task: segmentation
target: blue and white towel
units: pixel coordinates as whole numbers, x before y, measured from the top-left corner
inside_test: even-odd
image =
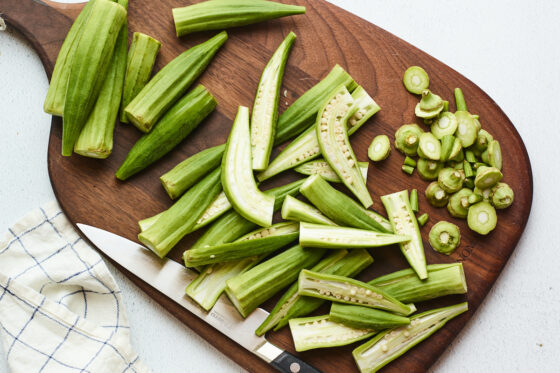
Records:
[[[60,373],[71,372],[137,372],[150,372],[130,347],[129,328],[119,289],[100,256],[79,237],[56,203],[51,203],[29,214],[11,228],[0,242],[0,334],[10,369],[13,373],[52,372]]]

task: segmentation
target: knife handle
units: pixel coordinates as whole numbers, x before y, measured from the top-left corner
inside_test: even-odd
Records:
[[[285,373],[321,373],[321,371],[306,363],[295,356],[285,351],[284,351],[274,359],[270,364],[279,371]]]

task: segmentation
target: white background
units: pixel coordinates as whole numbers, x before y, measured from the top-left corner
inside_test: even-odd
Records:
[[[434,367],[433,372],[557,372],[560,361],[560,269],[560,212],[560,129],[560,4],[557,0],[541,1],[477,1],[331,0],[337,4],[408,41],[467,76],[489,94],[512,120],[525,142],[532,162],[534,181],[534,198],[532,212],[524,235],[500,278],[472,320]],[[28,211],[54,198],[48,178],[46,158],[50,119],[41,109],[47,87],[47,79],[39,58],[22,36],[12,30],[0,33],[0,231],[4,230]],[[146,363],[156,372],[236,372],[242,370],[147,297],[117,271],[109,266],[122,289],[130,320],[134,346]],[[9,371],[0,357],[0,373]]]

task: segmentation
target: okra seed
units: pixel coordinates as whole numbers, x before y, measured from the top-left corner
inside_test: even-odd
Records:
[[[210,254],[210,258],[214,259],[215,257],[215,256],[213,253],[211,256]]]
[[[371,290],[367,289],[366,291],[366,295],[371,295],[372,294]]]
[[[351,289],[350,293],[352,294],[350,295],[356,295],[356,290],[355,289]]]
[[[403,333],[405,337],[409,337],[410,335],[411,334],[407,331],[406,331]]]
[[[350,299],[350,297],[348,296],[344,296],[344,300],[347,301],[351,300]]]
[[[383,352],[387,352],[388,350],[388,348],[384,343],[381,347],[381,348]]]
[[[361,119],[363,118],[363,114],[361,112],[357,112],[356,115],[357,119]]]

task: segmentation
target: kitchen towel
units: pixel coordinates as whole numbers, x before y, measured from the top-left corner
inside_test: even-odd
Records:
[[[0,241],[0,334],[9,367],[13,373],[54,372],[58,373],[73,372],[120,372],[150,372],[131,348],[128,323],[119,289],[100,256],[76,233],[55,201],[32,212],[14,225]]]

